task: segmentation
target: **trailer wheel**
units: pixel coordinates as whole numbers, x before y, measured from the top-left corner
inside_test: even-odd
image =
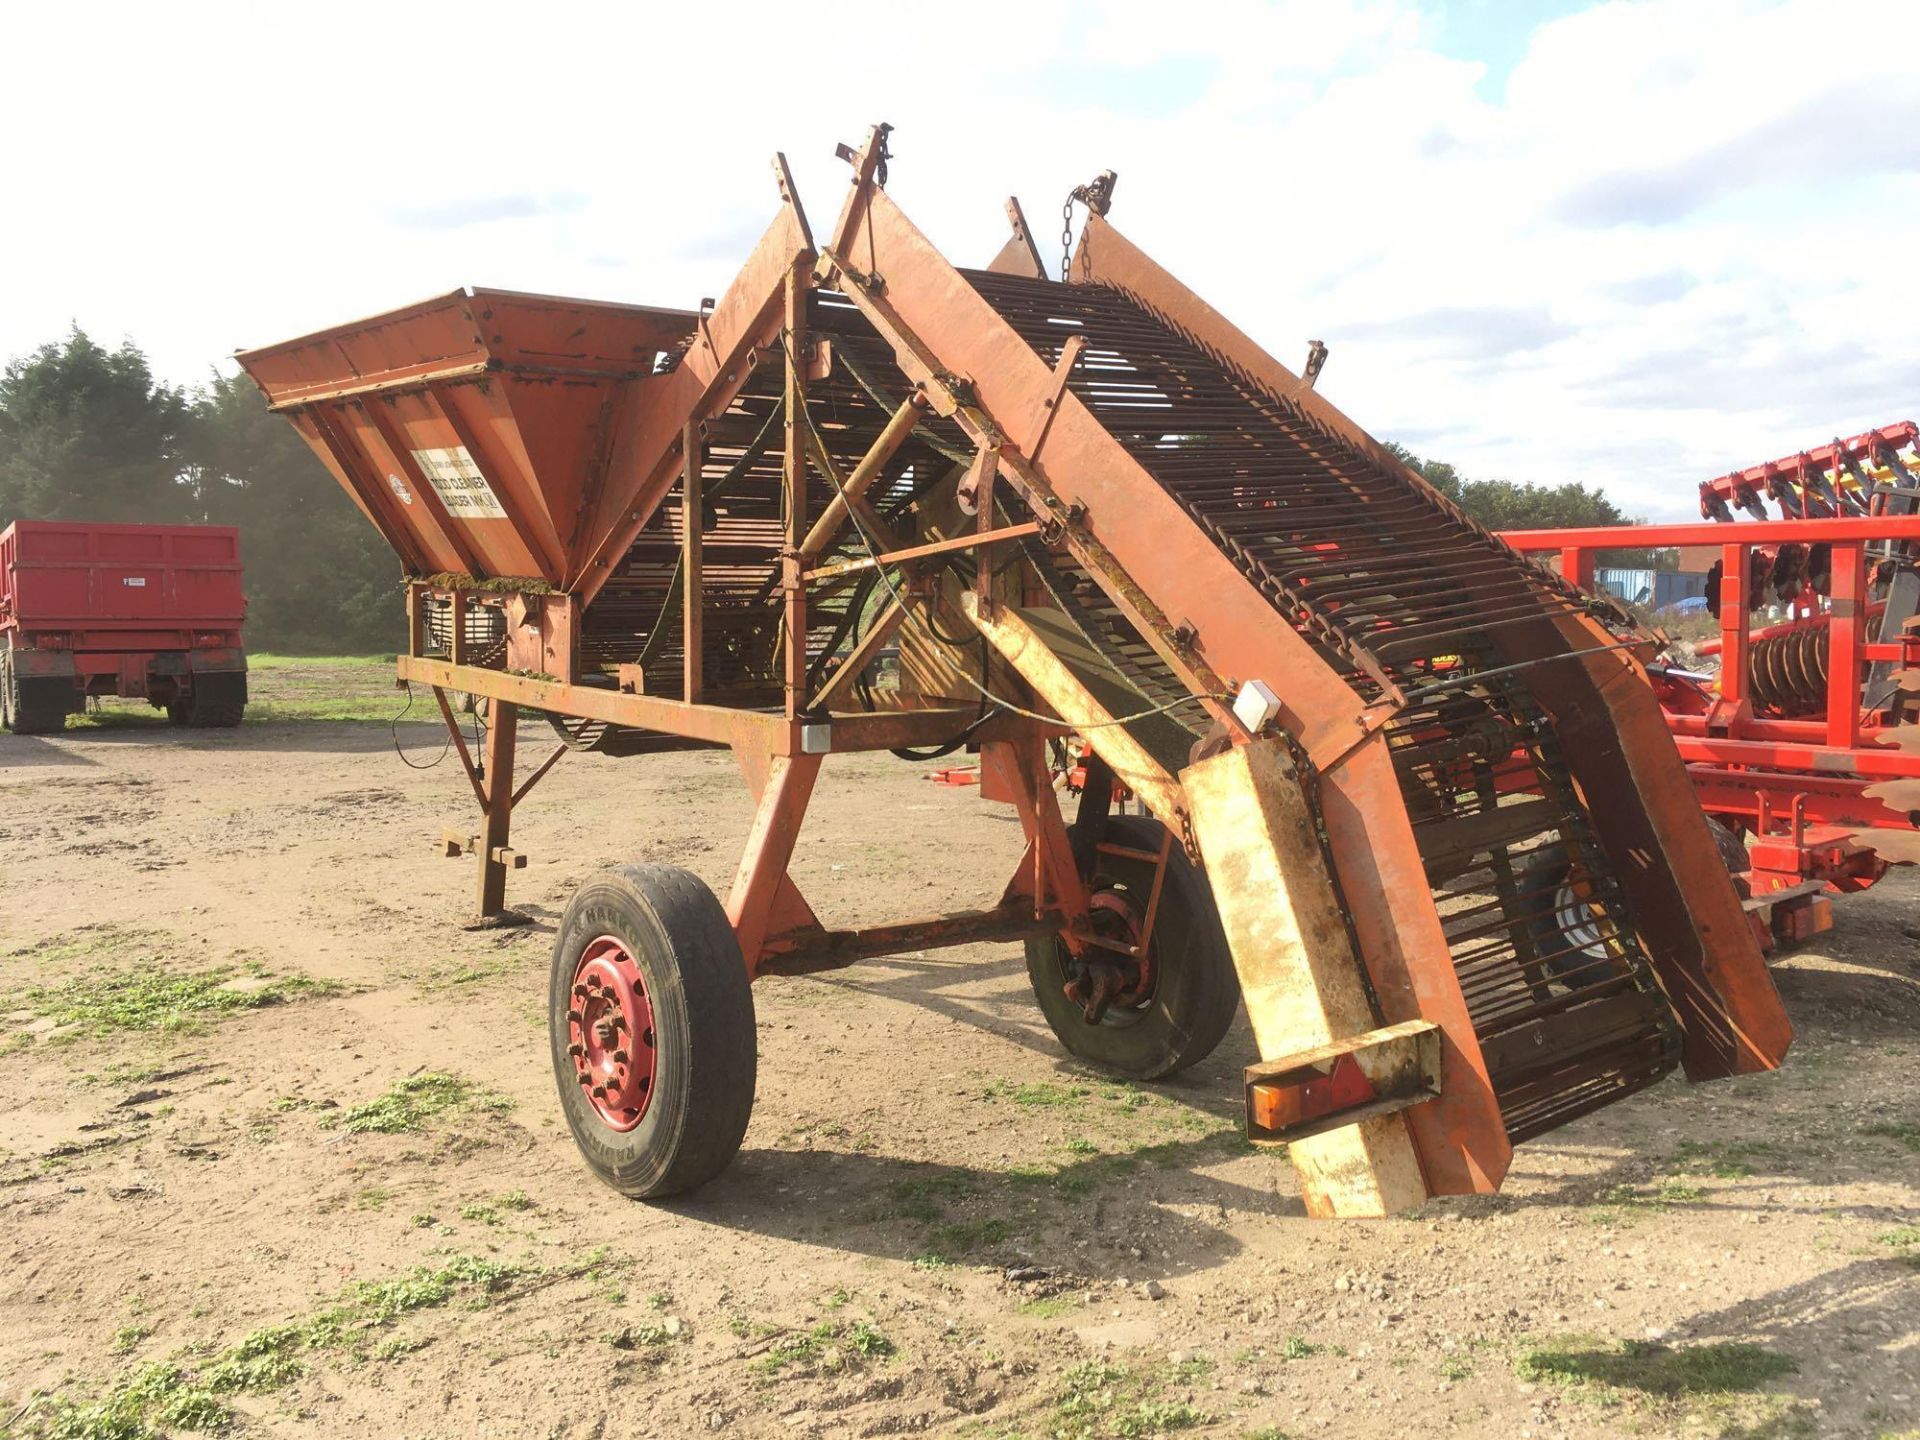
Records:
[[[1213,1052],[1230,1028],[1240,1001],[1239,983],[1207,879],[1173,846],[1148,948],[1149,977],[1145,994],[1122,993],[1095,1023],[1088,1023],[1083,1007],[1065,992],[1079,977],[1079,966],[1057,935],[1028,941],[1026,950],[1029,978],[1043,1016],[1068,1052],[1091,1065],[1131,1079],[1148,1080],[1169,1076],[1200,1062]],[[1101,853],[1092,884],[1095,919],[1123,932],[1139,925],[1150,895],[1153,866],[1146,862]],[[1157,852],[1166,833],[1160,823],[1147,817],[1113,816],[1106,823],[1106,836],[1129,848]]]
[[[1534,898],[1525,923],[1535,954],[1545,957],[1544,968],[1549,976],[1573,987],[1595,983],[1607,975],[1591,968],[1609,953],[1570,879],[1572,869],[1565,843],[1557,840],[1538,848],[1525,858],[1518,877],[1521,893]],[[1747,872],[1752,867],[1744,841],[1730,828],[1711,815],[1705,817],[1718,853],[1728,869],[1737,893],[1745,900],[1751,891]]]
[[[663,865],[629,865],[599,872],[578,889],[561,918],[553,953],[550,983],[550,1050],[560,1101],[575,1140],[590,1168],[611,1187],[636,1199],[664,1197],[696,1188],[722,1171],[738,1150],[752,1110],[756,1077],[755,1015],[748,976],[727,914],[705,884],[685,869]]]
[[[176,726],[199,728],[234,728],[242,723],[247,697],[245,674],[196,675],[191,689],[185,697],[169,702],[165,708],[170,723]]]
[[[60,733],[64,728],[71,685],[63,678],[24,682],[14,673],[10,664],[0,671],[0,720],[9,732],[22,735],[38,735]]]

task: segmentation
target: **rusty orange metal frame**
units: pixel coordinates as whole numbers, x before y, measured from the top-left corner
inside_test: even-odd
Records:
[[[1433,1020],[1444,1033],[1442,1094],[1434,1104],[1407,1111],[1432,1190],[1454,1194],[1498,1188],[1512,1155],[1424,874],[1384,741],[1368,730],[1367,704],[1290,627],[1272,622],[1272,607],[1075,397],[1059,390],[1053,370],[980,299],[883,191],[863,203],[861,233],[886,281],[883,295],[847,275],[846,292],[881,325],[928,349],[927,379],[939,372],[969,377],[981,412],[1004,441],[1000,471],[1041,513],[1057,515],[1070,537],[1091,539],[1161,616],[1178,616],[1192,631],[1185,653],[1219,677],[1284,677],[1282,721],[1307,749],[1345,757],[1321,781],[1322,804],[1339,878],[1385,1021]],[[1044,457],[1030,466],[1020,463],[1045,426]],[[1096,258],[1111,262],[1116,246],[1095,246]],[[1108,592],[1118,602],[1133,598],[1118,586]],[[1105,584],[1110,571],[1088,567]]]
[[[1152,757],[1046,648],[994,586],[995,566],[1020,543],[1053,547],[1086,574],[1214,725],[1206,743],[1310,785],[1328,859],[1303,876],[1322,918],[1344,909],[1351,936],[1322,925],[1311,978],[1339,971],[1378,1029],[1433,1026],[1438,1092],[1370,1115],[1364,1152],[1401,1155],[1392,1195],[1494,1190],[1513,1152],[1384,730],[1408,698],[1365,648],[1339,671],[1074,392],[1088,342],[1077,336],[1036,349],[922,235],[884,190],[887,126],[846,157],[855,179],[826,242],[817,246],[782,156],[774,161],[782,205],[719,303],[695,313],[597,304],[469,290],[239,358],[398,552],[408,572],[409,642],[399,678],[432,687],[483,812],[479,900],[483,917],[503,912],[511,811],[563,751],[513,788],[517,714],[524,709],[666,741],[731,747],[755,799],[755,815],[726,906],[751,974],[809,972],[896,950],[1055,933],[1074,954],[1130,949],[1091,930],[1088,887],[1052,786],[1043,742],[1077,723],[1103,760],[1135,775],[1170,836],[1155,858],[1154,901],[1175,839],[1197,857],[1189,785]],[[1719,1074],[1776,1064],[1790,1036],[1638,667],[1592,620],[1543,612],[1501,632],[1501,658],[1532,666],[1606,843],[1661,938],[1652,958],[1682,1028],[1689,1073]],[[826,927],[789,874],[808,803],[827,754],[952,742],[980,747],[984,790],[1014,802],[1026,849],[997,904],[951,916],[852,930]],[[777,533],[755,603],[781,620],[747,699],[705,671],[703,636],[727,617],[712,605],[705,461],[763,415],[762,438],[780,420]],[[1071,282],[1115,290],[1201,348],[1227,372],[1394,476],[1407,472],[1371,437],[1094,214],[1084,228]],[[964,616],[1000,657],[971,688],[1003,676],[997,710],[967,692],[898,694],[887,709],[836,709],[903,624],[925,625],[937,602]],[[677,576],[639,658],[581,673],[585,618],[678,486],[680,527],[667,554]],[[809,403],[867,331],[834,331],[820,289],[834,288],[892,354],[891,394],[868,393],[862,456],[828,449]],[[926,440],[948,465],[957,429],[972,463],[938,470],[943,497],[975,522],[895,535],[870,498],[905,446]],[[1016,201],[1009,204],[1012,235],[989,272],[1035,282],[1045,269]],[[483,696],[493,710],[484,767],[469,752],[444,693]],[[859,612],[831,608],[863,578],[897,572],[863,636],[841,648]],[[1233,693],[1253,679],[1273,686],[1282,736],[1237,715]],[[676,605],[684,654],[664,687],[652,647]],[[504,657],[478,663],[468,621],[476,613],[505,624]],[[824,655],[809,651],[809,628],[845,615]],[[446,654],[428,641],[447,616]]]

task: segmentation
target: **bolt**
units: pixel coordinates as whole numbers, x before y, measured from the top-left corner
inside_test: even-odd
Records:
[[[629,1053],[624,1049],[616,1049],[613,1054],[613,1060],[616,1065],[625,1065],[629,1063]]]
[[[584,1046],[578,1043],[571,1043],[567,1048],[567,1052],[569,1056],[578,1059],[583,1058],[586,1052]]]
[[[584,999],[590,992],[591,988],[589,984],[580,983],[575,985],[572,990],[572,995],[576,998]]]
[[[578,1082],[584,1087],[593,1085],[592,1078],[590,1074],[583,1069],[577,1076]]]
[[[597,1084],[590,1088],[590,1094],[595,1098],[605,1098],[608,1093],[608,1087],[603,1084]]]
[[[582,1009],[575,1007],[569,1009],[566,1013],[566,1019],[572,1023],[583,1023],[584,1019],[584,1013]]]

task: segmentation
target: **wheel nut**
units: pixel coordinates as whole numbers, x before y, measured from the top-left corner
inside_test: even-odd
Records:
[[[585,1047],[578,1043],[571,1043],[567,1048],[568,1055],[576,1059],[584,1058],[585,1052]]]
[[[578,1082],[584,1087],[588,1087],[592,1085],[592,1078],[590,1074],[582,1070],[577,1076]]]
[[[572,1023],[582,1023],[584,1020],[584,1013],[580,1008],[575,1007],[569,1009],[566,1013],[566,1019]]]
[[[618,1049],[614,1051],[612,1058],[615,1065],[625,1065],[629,1063],[629,1055],[627,1051],[623,1049]]]
[[[603,1084],[592,1086],[590,1093],[594,1098],[603,1098],[608,1094],[607,1087]]]
[[[584,998],[590,993],[591,985],[583,983],[577,984],[572,988],[572,993],[575,998]]]

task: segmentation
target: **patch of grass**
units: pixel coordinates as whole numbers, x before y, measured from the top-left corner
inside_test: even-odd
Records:
[[[1471,1377],[1474,1371],[1474,1367],[1471,1361],[1458,1357],[1449,1357],[1442,1360],[1437,1368],[1439,1375],[1444,1379],[1450,1381],[1461,1381]]]
[[[1906,1122],[1878,1122],[1861,1127],[1860,1134],[1892,1140],[1911,1151],[1920,1152],[1920,1123]]]
[[[1083,1156],[1094,1155],[1100,1153],[1100,1147],[1093,1141],[1083,1138],[1073,1138],[1066,1143],[1065,1148],[1071,1153]]]
[[[934,1251],[925,1251],[908,1261],[913,1268],[924,1271],[940,1271],[954,1268],[954,1262],[946,1256]]]
[[[377,1211],[381,1209],[388,1200],[392,1198],[394,1191],[386,1186],[375,1185],[363,1188],[355,1195],[355,1209]]]
[[[1077,1292],[1053,1296],[1023,1300],[1016,1304],[1015,1311],[1019,1315],[1039,1319],[1053,1319],[1082,1307],[1084,1303],[1083,1297]]]
[[[1701,1187],[1673,1179],[1660,1181],[1651,1189],[1622,1184],[1610,1187],[1598,1197],[1596,1203],[1604,1207],[1621,1207],[1629,1210],[1654,1211],[1666,1210],[1674,1205],[1695,1202],[1705,1197],[1705,1192]]]
[[[807,1330],[784,1334],[767,1350],[751,1362],[749,1369],[766,1376],[775,1376],[790,1368],[812,1374],[831,1373],[889,1357],[897,1353],[894,1343],[866,1319],[849,1322],[826,1320]]]
[[[1778,1148],[1766,1142],[1703,1142],[1688,1140],[1681,1142],[1666,1166],[1668,1174],[1704,1175],[1722,1179],[1747,1178],[1755,1173],[1749,1160],[1778,1158]]]
[[[1878,1237],[1879,1243],[1892,1247],[1898,1252],[1895,1258],[1913,1268],[1920,1269],[1920,1226],[1907,1225],[1885,1232]]]
[[[1089,1360],[1064,1371],[1053,1404],[1049,1434],[1059,1440],[1132,1440],[1190,1429],[1209,1423],[1213,1417],[1185,1401],[1161,1397],[1162,1377],[1152,1372],[1120,1366],[1104,1360]]]
[[[365,655],[329,656],[295,656],[270,653],[251,653],[247,656],[249,671],[352,667],[393,666],[398,658],[394,653]]]
[[[1750,1392],[1769,1380],[1797,1371],[1799,1365],[1792,1358],[1754,1345],[1732,1342],[1673,1347],[1628,1340],[1610,1344],[1587,1337],[1572,1337],[1524,1351],[1515,1366],[1522,1380],[1570,1385],[1593,1384],[1665,1398]]]
[[[1079,1104],[1093,1092],[1086,1086],[1064,1086],[1045,1081],[1016,1084],[1003,1080],[995,1080],[981,1092],[981,1099],[991,1102],[1004,1098],[1019,1106],[1030,1107],[1059,1107]]]
[[[534,1203],[523,1190],[514,1190],[496,1197],[494,1203],[499,1209],[515,1212],[524,1212],[534,1208]]]
[[[891,1204],[881,1218],[905,1219],[930,1224],[940,1221],[945,1215],[946,1203],[973,1193],[973,1182],[968,1176],[957,1173],[935,1172],[895,1181],[889,1187]]]
[[[115,1333],[111,1346],[113,1353],[123,1355],[131,1353],[145,1339],[152,1333],[151,1328],[143,1324],[133,1323],[119,1328]]]
[[[1298,1335],[1289,1335],[1279,1349],[1282,1360],[1295,1360],[1307,1358],[1321,1351],[1324,1347],[1313,1343]]]
[[[498,1112],[511,1108],[513,1102],[446,1072],[426,1072],[394,1081],[383,1094],[322,1121],[323,1126],[349,1133],[409,1133],[424,1130],[427,1121],[446,1112],[480,1110]]]
[[[0,1008],[29,1011],[75,1032],[100,1037],[123,1031],[186,1033],[232,1013],[307,998],[317,998],[340,993],[337,983],[300,975],[272,977],[255,967],[218,966],[198,971],[172,970],[155,954],[133,969],[110,974],[89,971],[57,985],[32,987],[0,1000]]]
[[[971,1221],[937,1223],[930,1227],[928,1238],[945,1253],[968,1253],[979,1247],[996,1245],[1004,1241],[1010,1231],[1008,1224],[1001,1219],[990,1217]]]
[[[412,981],[422,994],[431,994],[469,987],[511,975],[521,968],[519,957],[508,951],[478,958],[467,957],[436,963],[420,969],[400,972],[402,978]]]
[[[495,1226],[500,1223],[499,1212],[492,1206],[477,1201],[462,1206],[459,1212],[462,1219]]]
[[[1170,1378],[1176,1382],[1192,1384],[1207,1378],[1214,1371],[1215,1363],[1210,1356],[1203,1354],[1194,1354],[1173,1363],[1168,1373]]]
[[[623,1326],[619,1331],[602,1337],[611,1346],[618,1349],[659,1349],[690,1338],[685,1329],[677,1320],[668,1319],[644,1324]]]

